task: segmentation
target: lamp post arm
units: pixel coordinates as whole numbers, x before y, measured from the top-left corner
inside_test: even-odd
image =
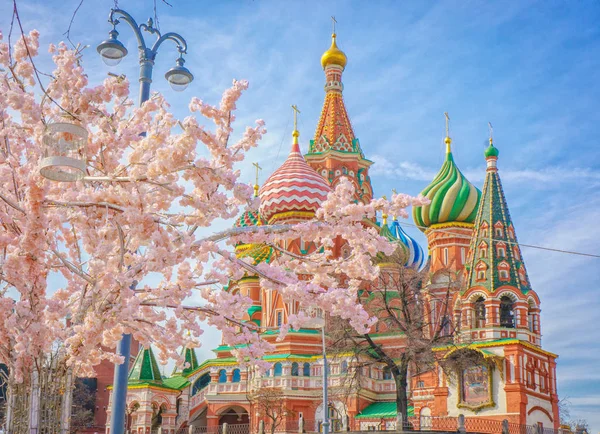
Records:
[[[150,50],[155,54],[160,46],[164,41],[169,40],[174,41],[177,45],[177,49],[180,54],[184,54],[187,53],[187,44],[184,38],[180,35],[173,32],[169,32],[159,37]]]
[[[120,23],[121,20],[125,21],[132,29],[137,39],[140,52],[140,55],[145,55],[147,50],[146,44],[141,31],[141,27],[130,14],[125,11],[121,9],[111,9],[109,16],[109,22],[114,26]]]

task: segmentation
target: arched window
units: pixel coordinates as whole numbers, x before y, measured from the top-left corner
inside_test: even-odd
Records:
[[[310,363],[306,362],[303,366],[303,376],[310,377],[311,373],[311,370]]]
[[[222,369],[219,371],[218,382],[221,383],[226,383],[227,381],[227,375],[226,370]]]
[[[499,278],[502,280],[508,280],[509,278],[509,274],[507,270],[503,269],[501,270],[499,270]]]
[[[485,300],[481,295],[475,302],[474,310],[475,314],[475,327],[480,328],[485,327],[486,319],[486,315]]]
[[[240,382],[241,380],[241,374],[239,369],[234,369],[233,371],[232,378],[232,382],[235,383]]]
[[[513,301],[510,297],[506,296],[502,296],[500,300],[500,324],[502,327],[513,328],[515,327],[514,309],[514,305]]]
[[[274,365],[274,376],[281,376],[282,374],[282,364],[279,362]]]
[[[450,336],[451,334],[451,323],[450,319],[448,315],[444,315],[441,321],[440,326],[440,336]]]
[[[292,365],[291,370],[291,375],[294,376],[298,376],[299,374],[299,367],[298,363],[294,362]]]
[[[506,251],[504,247],[498,247],[497,249],[497,253],[499,257],[504,258],[506,255]]]
[[[270,377],[271,372],[269,368],[268,370],[266,370],[264,375],[267,377]]]
[[[537,326],[536,315],[534,311],[535,306],[532,301],[533,300],[530,300],[528,306],[528,329],[533,333],[537,331]]]
[[[383,370],[383,379],[386,380],[390,380],[392,379],[392,375],[391,371],[389,367],[385,367]]]
[[[192,396],[196,394],[203,389],[211,382],[211,378],[209,373],[204,373],[199,379],[194,382],[192,389]]]
[[[477,271],[477,280],[485,280],[486,278],[486,273],[485,269],[481,269]]]
[[[348,365],[347,361],[343,360],[341,364],[341,373],[345,374],[346,373],[348,372]]]

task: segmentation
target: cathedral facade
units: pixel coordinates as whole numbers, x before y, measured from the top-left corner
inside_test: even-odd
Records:
[[[409,416],[419,418],[465,415],[472,419],[508,420],[513,423],[559,428],[556,382],[556,355],[542,349],[539,298],[529,282],[497,167],[499,152],[491,140],[484,156],[487,166],[485,180],[481,190],[468,181],[454,161],[450,138],[447,133],[444,162],[436,178],[421,192],[432,202],[413,209],[413,221],[426,234],[428,255],[402,228],[396,218],[389,226],[386,218],[370,224],[401,247],[405,254],[402,266],[418,270],[428,266],[431,323],[451,329],[453,344],[435,349],[446,357],[466,349],[480,355],[481,364],[463,367],[453,375],[438,367],[409,376]],[[207,432],[225,423],[255,426],[262,417],[250,395],[260,387],[277,389],[288,412],[277,431],[284,431],[300,419],[317,426],[327,412],[334,430],[394,427],[395,420],[395,383],[383,365],[366,368],[360,386],[343,398],[333,395],[326,406],[322,405],[323,365],[321,331],[316,329],[291,330],[284,339],[278,341],[278,329],[299,307],[284,301],[278,293],[262,288],[258,276],[248,275],[226,288],[247,295],[254,301],[245,318],[264,329],[263,337],[274,345],[275,350],[263,358],[273,365],[263,376],[239,366],[226,343],[214,349],[215,358],[199,362],[193,349],[184,349],[186,367],[163,378],[151,348],[141,348],[129,375],[128,400],[128,430],[146,434],[159,425],[169,434],[186,427],[207,427]],[[325,99],[316,131],[305,155],[301,154],[298,131],[294,130],[290,153],[285,161],[256,192],[260,199],[259,211],[246,211],[234,222],[236,227],[302,222],[310,218],[343,176],[354,184],[357,201],[369,202],[374,196],[369,170],[373,163],[366,158],[344,105],[342,77],[348,58],[338,47],[334,33],[331,46],[320,59],[325,73]],[[270,246],[242,244],[236,246],[237,257],[251,257],[255,262],[268,261],[277,254]],[[329,362],[329,385],[333,388],[343,383],[353,362],[338,356]],[[312,249],[300,240],[289,240],[284,248],[299,256]],[[383,345],[403,345],[402,336],[381,335]],[[448,272],[460,277],[460,287],[449,291]],[[350,254],[342,240],[335,247],[334,254],[344,258]],[[445,294],[450,294],[450,309],[437,302]]]

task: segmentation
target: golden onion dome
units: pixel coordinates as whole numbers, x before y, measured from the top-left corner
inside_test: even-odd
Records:
[[[331,46],[328,50],[324,52],[321,58],[321,63],[324,70],[327,66],[332,64],[342,66],[340,67],[345,68],[347,61],[347,57],[344,52],[337,47],[336,40],[336,35],[334,32],[332,35],[332,42]]]

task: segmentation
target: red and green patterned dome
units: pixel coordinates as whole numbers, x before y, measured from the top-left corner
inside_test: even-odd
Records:
[[[238,228],[242,227],[259,226],[267,224],[266,219],[262,218],[258,210],[249,210],[242,213],[238,219],[234,223],[233,227]]]

